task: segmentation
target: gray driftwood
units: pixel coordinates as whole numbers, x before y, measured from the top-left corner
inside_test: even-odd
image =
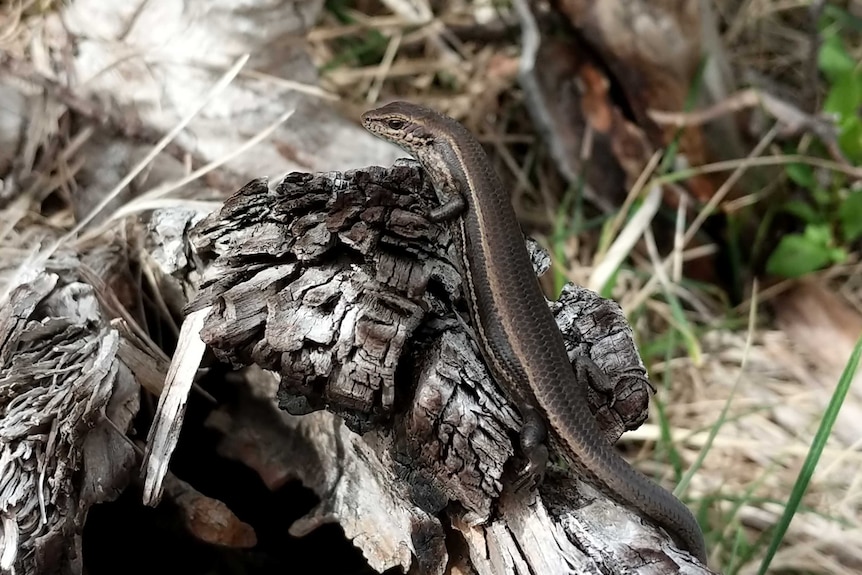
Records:
[[[127,484],[137,455],[124,435],[138,409],[139,387],[129,369],[119,359],[120,334],[105,321],[95,289],[80,276],[78,259],[65,254],[50,261],[46,267],[22,267],[18,276],[9,283],[9,292],[0,296],[0,491],[0,573],[81,573],[81,530],[88,510],[94,504],[116,498]]]
[[[559,469],[551,473],[537,493],[513,492],[509,485],[520,460],[514,447],[520,415],[486,371],[468,325],[462,320],[463,302],[448,229],[429,222],[424,215],[436,199],[417,164],[406,160],[388,168],[371,168],[342,173],[290,174],[272,190],[264,179],[252,181],[193,229],[190,237],[198,258],[199,290],[186,311],[211,308],[200,335],[220,359],[238,366],[254,364],[279,375],[277,411],[264,376],[248,381],[249,410],[223,411],[209,423],[225,432],[224,453],[248,462],[272,487],[295,476],[321,496],[319,508],[292,528],[303,533],[326,521],[338,521],[376,569],[398,565],[425,573],[442,573],[447,565],[459,565],[479,573],[704,573],[687,554],[676,551],[667,535]],[[590,403],[610,441],[643,421],[651,390],[628,325],[617,304],[576,286],[567,286],[559,302],[551,304],[572,356],[586,355],[611,376],[612,390],[593,390]],[[546,256],[533,248],[539,272],[548,265]]]

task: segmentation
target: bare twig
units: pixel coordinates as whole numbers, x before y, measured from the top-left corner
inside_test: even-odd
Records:
[[[830,118],[805,113],[794,105],[760,90],[751,88],[732,95],[711,107],[693,112],[667,112],[649,109],[648,114],[655,123],[677,127],[693,126],[704,124],[723,116],[756,106],[760,107],[778,121],[782,126],[782,136],[788,136],[804,132],[811,132],[824,142],[832,158],[837,162],[850,166],[850,162],[846,158],[837,143],[837,128]]]

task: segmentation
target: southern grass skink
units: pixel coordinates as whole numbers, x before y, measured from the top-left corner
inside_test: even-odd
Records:
[[[468,306],[483,356],[495,378],[516,403],[524,420],[520,446],[529,460],[528,472],[540,481],[547,458],[545,439],[584,479],[612,498],[638,512],[668,531],[677,543],[705,563],[706,551],[703,536],[695,517],[681,501],[629,465],[607,442],[588,406],[584,387],[570,363],[562,336],[538,284],[510,198],[477,139],[460,123],[431,109],[405,102],[394,102],[362,114],[362,125],[370,132],[403,148],[418,160],[433,183],[440,205],[430,212],[430,219],[440,222],[452,222]]]

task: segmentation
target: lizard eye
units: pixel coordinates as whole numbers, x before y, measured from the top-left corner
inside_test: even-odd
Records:
[[[391,119],[387,121],[388,127],[393,130],[400,130],[405,126],[406,122],[402,120],[398,119]]]

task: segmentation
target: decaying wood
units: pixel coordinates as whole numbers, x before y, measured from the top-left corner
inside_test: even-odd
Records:
[[[129,371],[117,358],[119,334],[103,320],[94,289],[79,280],[72,270],[79,263],[71,258],[50,261],[47,269],[31,269],[28,275],[13,281],[0,309],[0,496],[1,535],[0,540],[0,570],[28,574],[81,571],[81,526],[91,505],[116,498],[127,483],[136,453],[123,435],[138,409],[139,387]]]
[[[635,1],[586,2],[582,0],[553,0],[556,7],[600,55],[624,94],[632,114],[657,148],[667,146],[678,136],[681,150],[690,165],[698,165],[718,159],[738,158],[743,155],[738,130],[731,118],[723,118],[705,127],[689,127],[678,134],[675,130],[654,124],[647,115],[650,109],[682,111],[694,88],[699,105],[710,105],[726,97],[733,89],[733,81],[711,8],[707,2]],[[691,180],[688,185],[692,194],[701,201],[708,201],[715,186],[706,181]],[[704,66],[702,79],[698,81],[698,67]]]
[[[471,564],[479,573],[584,572],[599,569],[645,573],[704,572],[686,554],[675,551],[668,538],[631,512],[607,500],[560,469],[552,472],[537,494],[511,491],[511,479],[520,462],[514,448],[519,423],[519,414],[486,372],[469,328],[455,310],[464,309],[448,228],[429,222],[424,215],[436,199],[416,162],[403,161],[389,167],[321,174],[291,173],[272,191],[264,180],[252,181],[196,226],[191,235],[202,279],[188,312],[212,306],[200,335],[221,359],[237,365],[255,364],[280,375],[279,405],[295,417],[277,412],[271,399],[257,389],[257,415],[225,412],[211,423],[226,432],[223,450],[255,467],[271,486],[295,476],[321,496],[319,508],[294,528],[304,532],[323,521],[338,521],[350,536],[369,532],[369,518],[380,513],[387,532],[354,541],[376,569],[417,564],[424,573],[442,573],[447,564]],[[591,392],[591,402],[610,441],[644,420],[650,387],[628,326],[617,304],[570,285],[553,308],[571,355],[587,355],[610,376],[614,390]],[[467,548],[451,541],[445,523],[461,533]],[[265,422],[281,420],[281,433]]]
[[[655,165],[647,161],[672,146],[674,158],[680,167],[697,166],[744,156],[742,136],[734,116],[712,117],[708,123],[679,127],[656,121],[654,112],[678,113],[690,105],[707,108],[725,100],[734,88],[711,7],[706,2],[626,1],[586,2],[582,0],[515,0],[516,12],[521,23],[522,49],[519,78],[529,111],[563,177],[589,201],[606,212],[616,211],[623,197],[641,176],[649,176]],[[683,183],[663,186],[663,202],[670,207],[696,211],[702,203],[732,198],[763,183],[765,173],[751,169],[726,187],[724,173],[691,174]],[[712,257],[701,257],[686,262],[686,275],[704,281],[720,281]],[[688,241],[689,247],[697,247],[705,238],[698,237]],[[659,242],[672,240],[659,232]]]
[[[744,156],[738,127],[730,117],[718,118],[703,126],[686,125],[682,130],[652,121],[651,110],[676,112],[684,110],[694,88],[698,106],[711,106],[733,92],[733,81],[710,7],[707,2],[625,1],[588,2],[583,0],[516,0],[515,5],[522,28],[522,55],[520,81],[528,101],[528,109],[549,146],[561,172],[572,185],[588,184],[584,195],[602,209],[619,206],[618,198],[642,169],[653,150],[662,149],[679,139],[679,152],[690,166]],[[707,202],[721,183],[713,175],[692,176],[686,183],[689,192],[700,201]],[[677,201],[670,195],[665,199],[673,206]],[[700,65],[705,65],[701,80],[698,75]]]
[[[256,472],[272,491],[278,490],[289,480],[298,479],[317,494],[321,501],[313,510],[290,526],[290,534],[300,538],[326,523],[337,522],[350,540],[361,549],[370,566],[380,572],[399,564],[405,569],[418,562],[423,573],[439,573],[446,556],[445,535],[440,523],[433,515],[405,501],[403,482],[380,454],[374,435],[364,437],[348,430],[341,419],[326,411],[320,411],[303,416],[293,416],[279,409],[274,399],[278,383],[273,374],[256,369],[245,371],[238,402],[221,406],[207,421],[207,425],[221,433],[220,454],[244,463]]]
[[[238,518],[223,502],[204,495],[185,482],[168,473],[164,485],[165,492],[180,511],[183,523],[188,532],[201,541],[231,548],[253,548],[257,543],[257,537],[252,527]]]
[[[582,488],[575,492],[560,473],[550,478],[528,515],[523,496],[506,491],[518,416],[485,372],[467,328],[454,315],[460,280],[444,256],[449,238],[421,217],[429,196],[414,165],[399,179],[385,173],[334,175],[316,197],[311,182],[325,183],[325,176],[298,176],[290,206],[274,197],[248,194],[273,204],[235,200],[236,214],[223,210],[212,234],[210,266],[196,270],[186,258],[185,231],[197,215],[176,208],[158,211],[148,220],[157,243],[141,255],[145,275],[148,255],[162,266],[154,305],[162,312],[184,305],[199,271],[206,275],[197,310],[210,298],[217,307],[207,334],[227,360],[269,366],[282,376],[280,400],[296,414],[326,406],[364,436],[353,432],[327,410],[294,417],[277,409],[270,390],[259,398],[260,409],[225,407],[209,424],[226,432],[222,449],[270,477],[299,477],[322,497],[316,512],[293,525],[293,534],[308,533],[323,522],[338,521],[376,568],[417,565],[425,573],[441,572],[446,564],[471,564],[479,572],[527,571],[525,564],[560,573],[564,560],[584,567],[601,559],[610,569],[632,560],[624,542],[644,551],[668,544],[664,538],[641,525],[640,520]],[[208,3],[145,2],[136,10],[112,10],[88,0],[76,0],[46,15],[45,30],[54,48],[14,75],[41,87],[33,101],[2,85],[4,103],[19,101],[11,116],[19,127],[1,136],[0,169],[14,164],[16,176],[0,182],[0,200],[21,199],[20,211],[33,210],[74,177],[73,215],[84,217],[183,115],[187,106],[212,89],[213,69],[245,52],[255,54],[255,68],[270,76],[314,83],[315,66],[295,41],[315,18],[323,2],[280,3],[232,12],[213,11]],[[168,367],[160,353],[125,319],[108,323],[94,299],[115,295],[123,308],[140,311],[142,296],[138,284],[112,285],[94,246],[78,241],[74,246],[110,288],[105,292],[80,274],[79,263],[56,264],[19,281],[0,310],[0,394],[2,567],[14,566],[19,573],[82,571],[80,534],[88,507],[114,497],[125,484],[137,455],[124,437],[135,414],[142,381],[155,394]],[[199,200],[231,188],[240,175],[387,161],[396,155],[365,133],[342,131],[343,120],[281,85],[251,77],[233,85],[210,113],[195,122],[171,150],[175,161],[160,157],[124,193],[130,198],[187,175],[187,157],[194,168],[219,158],[295,104],[305,122],[281,128],[267,145],[184,189]],[[203,539],[236,546],[251,545],[254,536],[217,502],[203,498],[167,474],[166,490],[188,515],[190,530]],[[645,378],[619,378],[614,394],[596,391],[597,413],[612,438],[642,418],[648,394]],[[619,355],[607,355],[572,323],[566,332],[571,344],[610,370]],[[129,57],[151,54],[153,23],[167,39],[170,59]],[[75,110],[70,126],[93,121],[81,132],[46,138],[67,121],[67,110]],[[225,517],[230,527],[213,535],[209,530]],[[352,183],[364,177],[367,185],[357,197]],[[207,521],[194,522],[193,511],[204,507]],[[588,507],[572,508],[586,496],[596,498]],[[139,138],[139,147],[108,135]],[[451,524],[468,545],[455,545]],[[108,208],[93,221],[102,222],[112,215]],[[93,243],[105,243],[106,234],[95,233]],[[244,244],[261,252],[241,254]],[[614,518],[596,527],[596,517]],[[653,566],[671,559],[648,559]]]
[[[169,461],[178,441],[190,390],[202,358],[207,348],[198,336],[205,314],[205,309],[190,314],[183,324],[174,357],[169,367],[154,420],[149,431],[143,464],[144,488],[143,502],[147,505],[156,506],[162,498],[163,481],[167,474]]]
[[[564,35],[552,33],[541,25],[549,20],[537,3],[530,0],[514,0],[521,25],[522,45],[519,78],[527,103],[527,108],[548,147],[557,167],[568,183],[582,190],[585,198],[604,211],[613,212],[622,204],[627,192],[648,161],[651,151],[646,136],[638,126],[627,119],[611,94],[611,84],[594,53],[574,34]]]

